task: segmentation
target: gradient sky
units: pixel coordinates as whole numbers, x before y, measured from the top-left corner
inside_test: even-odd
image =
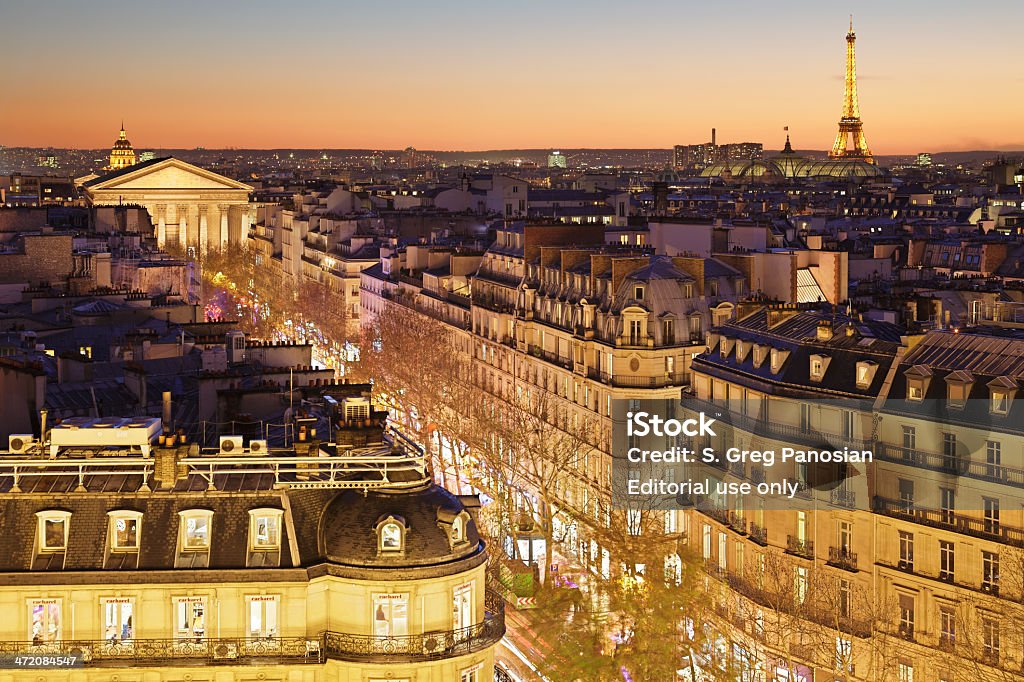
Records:
[[[841,111],[847,13],[855,11],[861,111],[869,144],[876,154],[966,149],[1024,148],[1024,70],[1020,65],[1024,1],[1003,0],[969,3],[958,0],[863,0],[844,4],[831,0],[715,1],[665,0],[506,0],[350,2],[345,1],[179,0],[172,2],[93,0],[0,0],[0,56],[4,65],[0,145],[109,148],[122,118],[135,148],[236,147],[481,149],[565,147],[661,147],[706,141],[715,125],[719,142],[751,140],[780,148],[787,124],[797,148],[829,149]]]

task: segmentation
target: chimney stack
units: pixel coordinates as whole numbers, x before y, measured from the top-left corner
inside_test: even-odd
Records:
[[[711,142],[712,146],[716,146],[716,129],[713,127],[711,131]]]
[[[172,418],[172,395],[170,391],[164,391],[162,395],[162,400],[163,412],[162,410],[163,428],[166,430],[171,428]]]

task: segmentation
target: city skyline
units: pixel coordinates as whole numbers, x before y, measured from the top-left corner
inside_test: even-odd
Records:
[[[13,54],[47,43],[34,69],[14,70],[7,85],[20,96],[8,104],[2,144],[9,146],[107,148],[122,118],[138,148],[356,148],[458,150],[573,148],[662,148],[705,141],[714,126],[723,142],[762,141],[768,149],[781,148],[787,125],[798,149],[828,149],[841,111],[848,8],[790,1],[782,7],[747,6],[738,22],[732,9],[644,3],[626,15],[609,3],[546,5],[542,16],[527,2],[508,17],[496,8],[447,4],[431,9],[404,5],[384,30],[370,8],[311,4],[300,17],[271,3],[225,4],[204,8],[206,21],[195,26],[165,7],[103,2],[78,7],[15,2],[19,30],[3,37]],[[999,23],[955,3],[906,3],[895,11],[871,1],[855,7],[861,104],[865,129],[876,154],[1024,148],[1024,135],[1012,116],[1022,102],[1011,54],[1015,15],[1024,20],[1024,7],[1002,2]],[[104,66],[62,82],[49,76],[77,60]],[[969,91],[930,107],[931,93],[969,83]],[[121,23],[144,28],[124,38],[115,35]],[[74,113],[52,97],[58,81]],[[985,34],[985,51],[963,37]],[[142,40],[164,48],[150,51],[135,45]],[[324,36],[322,26],[338,27]]]

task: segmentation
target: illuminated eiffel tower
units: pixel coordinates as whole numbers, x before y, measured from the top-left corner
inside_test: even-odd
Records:
[[[832,150],[829,154],[830,158],[863,160],[870,163],[874,163],[863,132],[863,126],[860,116],[857,91],[856,74],[855,45],[856,38],[851,15],[849,32],[846,37],[847,46],[844,104],[842,117],[839,122],[839,130]]]

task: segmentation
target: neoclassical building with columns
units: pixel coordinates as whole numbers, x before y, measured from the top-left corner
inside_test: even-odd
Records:
[[[201,250],[241,243],[255,214],[255,208],[249,201],[251,186],[172,157],[163,157],[132,165],[86,181],[82,186],[87,200],[92,206],[133,204],[145,207],[150,214],[159,245],[179,244],[183,247],[197,247]]]

